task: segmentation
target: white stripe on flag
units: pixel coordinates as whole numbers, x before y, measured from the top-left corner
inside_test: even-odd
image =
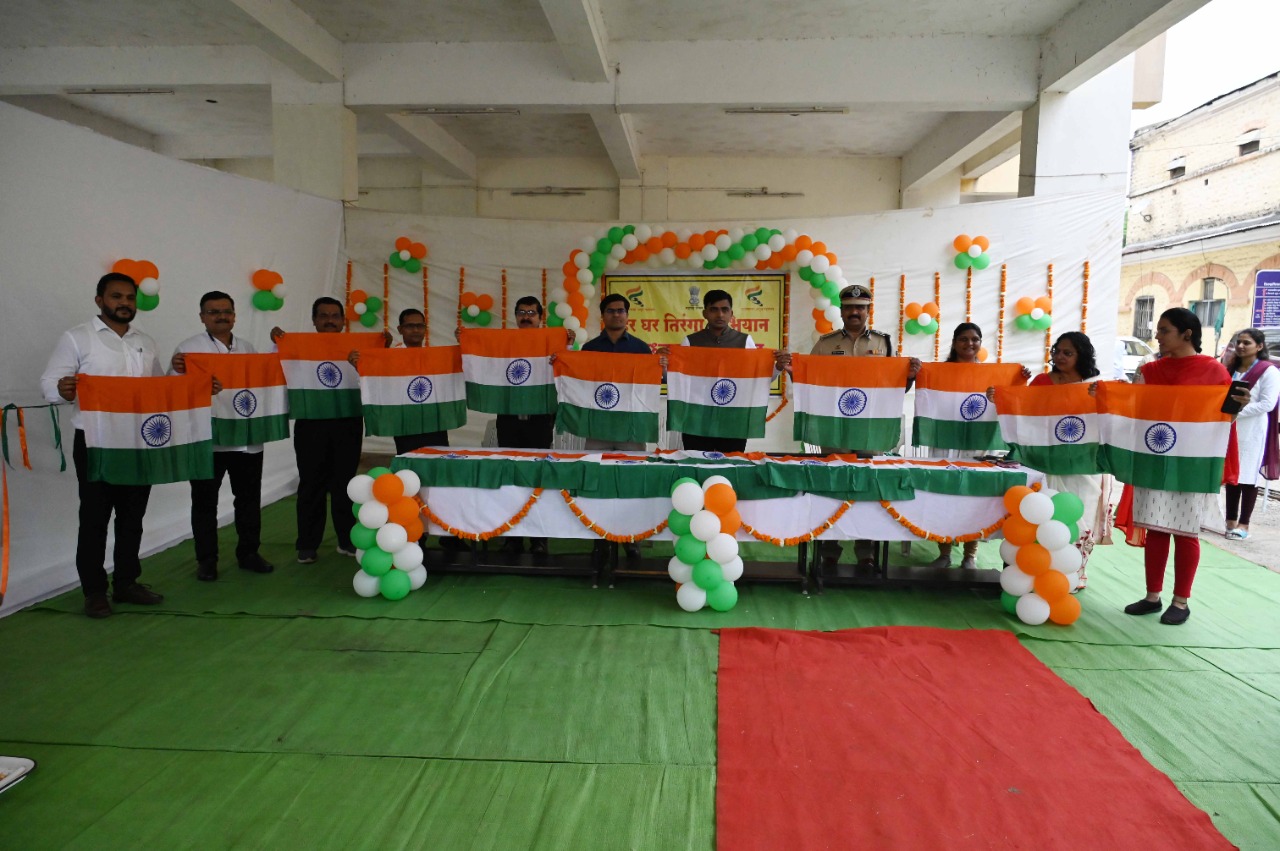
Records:
[[[999,420],[1002,437],[1007,443],[1015,443],[1025,446],[1052,446],[1100,442],[1099,415],[1095,413],[1070,413],[1044,416],[1001,414]]]
[[[1099,414],[1101,443],[1140,454],[1169,458],[1181,457],[1196,458],[1224,456],[1229,439],[1230,422],[1167,422],[1133,419],[1113,414]]]
[[[292,360],[281,358],[281,366],[285,376],[288,389],[297,390],[359,390],[359,374],[351,364],[343,358],[327,361]]]
[[[212,397],[212,414],[215,418],[233,420],[253,419],[288,414],[287,389],[284,385],[272,385],[264,387],[236,388],[223,387],[222,392]],[[242,395],[247,392],[250,396]]]
[[[210,407],[203,407],[152,414],[118,413],[93,410],[80,412],[87,444],[93,448],[112,449],[145,449],[178,446],[212,439],[212,420]]]
[[[380,405],[440,404],[465,400],[465,383],[461,373],[446,373],[441,375],[423,376],[361,376],[361,402],[366,405]]]
[[[978,392],[971,393],[922,389],[917,389],[915,401],[915,416],[932,419],[968,423],[996,422],[997,418],[995,405],[987,399],[984,393]]]
[[[611,413],[657,413],[659,400],[659,386],[650,384],[632,384],[617,382],[588,381],[559,375],[555,380],[557,394],[559,402],[587,409],[597,409]]]
[[[547,357],[519,358],[496,358],[464,353],[462,357],[465,380],[472,383],[504,388],[513,387],[532,387],[554,384],[553,368]]]
[[[668,377],[669,398],[691,404],[717,408],[750,408],[767,406],[771,379],[767,377],[755,378],[718,378],[671,372]]]
[[[905,389],[884,387],[844,387],[793,383],[793,392],[796,411],[823,416],[857,419],[876,419],[901,418],[904,412]]]

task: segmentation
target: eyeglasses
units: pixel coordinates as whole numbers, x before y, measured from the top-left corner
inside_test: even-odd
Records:
[[[537,317],[540,313],[536,310],[528,309],[517,309],[514,314],[518,317]]]
[[[201,311],[206,315],[213,317],[234,316],[236,311],[233,309],[224,309],[222,310],[207,310]]]

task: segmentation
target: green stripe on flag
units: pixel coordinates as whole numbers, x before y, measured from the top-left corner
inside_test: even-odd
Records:
[[[363,409],[366,433],[370,435],[391,436],[415,435],[458,428],[466,424],[466,403],[463,399],[443,403],[427,404],[365,405]]]
[[[1077,444],[1060,444],[1055,446],[1010,444],[1010,458],[1026,466],[1051,475],[1090,475],[1102,472],[1098,459],[1098,443],[1079,443]]]
[[[825,416],[796,411],[793,420],[793,439],[811,444],[844,448],[853,450],[882,452],[895,450],[899,445],[901,426],[901,418],[858,418]]]
[[[915,416],[913,428],[913,445],[941,449],[974,450],[1006,449],[1007,445],[1000,438],[998,421],[964,422]]]
[[[1112,474],[1123,483],[1156,490],[1207,493],[1217,493],[1221,488],[1224,465],[1224,457],[1165,457],[1144,453],[1140,453],[1104,444],[1099,446],[1098,458],[1102,470]]]
[[[557,402],[554,384],[537,385],[530,387],[509,386],[503,387],[472,382],[467,381],[466,386],[466,406],[472,410],[489,413],[513,415],[533,415],[555,413]]]
[[[213,444],[220,446],[241,446],[265,443],[289,438],[288,413],[257,417],[229,419],[213,417],[212,424]]]
[[[290,409],[289,416],[294,419],[329,419],[361,416],[362,411],[359,387],[351,389],[317,390],[288,389],[288,400]]]
[[[213,440],[206,440],[186,444],[148,449],[105,449],[91,447],[87,448],[88,476],[89,481],[100,481],[115,485],[151,485],[214,478]]]
[[[560,401],[557,408],[557,429],[579,436],[612,442],[657,442],[659,415],[655,412],[617,412],[577,406]]]
[[[765,407],[719,407],[703,405],[668,399],[668,430],[708,437],[740,438],[757,438],[765,436]]]

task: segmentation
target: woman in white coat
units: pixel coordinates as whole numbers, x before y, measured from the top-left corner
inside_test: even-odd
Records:
[[[1280,454],[1277,450],[1277,401],[1280,397],[1280,371],[1269,360],[1264,333],[1257,328],[1248,328],[1236,334],[1236,344],[1226,364],[1234,380],[1248,381],[1253,398],[1239,413],[1236,420],[1239,451],[1239,473],[1237,481],[1226,485],[1226,538],[1245,539],[1249,536],[1248,526],[1257,495],[1257,485],[1260,472],[1265,479],[1280,478]]]

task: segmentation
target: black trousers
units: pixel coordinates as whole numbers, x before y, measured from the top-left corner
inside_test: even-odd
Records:
[[[214,478],[206,480],[192,480],[191,485],[191,520],[196,562],[216,561],[218,557],[217,518],[219,493],[224,477],[229,478],[234,498],[234,517],[237,536],[236,556],[238,560],[257,553],[260,545],[261,515],[261,487],[264,453],[249,453],[237,451],[214,452]]]
[[[496,420],[497,439],[499,447],[532,449],[541,448],[551,449],[554,434],[555,414],[543,414],[541,415],[529,415],[525,418],[515,415],[497,415]]]
[[[294,424],[294,446],[299,474],[297,498],[297,531],[296,550],[301,551],[318,551],[325,529],[325,504],[327,495],[338,544],[343,550],[354,551],[349,535],[355,524],[351,501],[346,492],[349,481],[357,473],[363,438],[363,420],[360,416],[318,420],[296,420]]]
[[[79,494],[79,524],[77,541],[76,566],[84,595],[105,595],[108,589],[105,556],[108,527],[114,510],[115,515],[114,580],[115,588],[124,588],[137,582],[141,574],[139,553],[144,517],[150,494],[151,486],[119,485],[88,481],[87,453],[84,432],[78,429],[74,433],[73,460],[76,471]]]
[[[694,451],[709,451],[726,453],[733,452],[744,452],[746,447],[747,439],[740,439],[703,436],[686,433],[682,434],[682,444],[684,449]]]
[[[396,454],[403,454],[424,447],[449,447],[448,431],[438,431],[434,432],[412,435],[394,436]]]

